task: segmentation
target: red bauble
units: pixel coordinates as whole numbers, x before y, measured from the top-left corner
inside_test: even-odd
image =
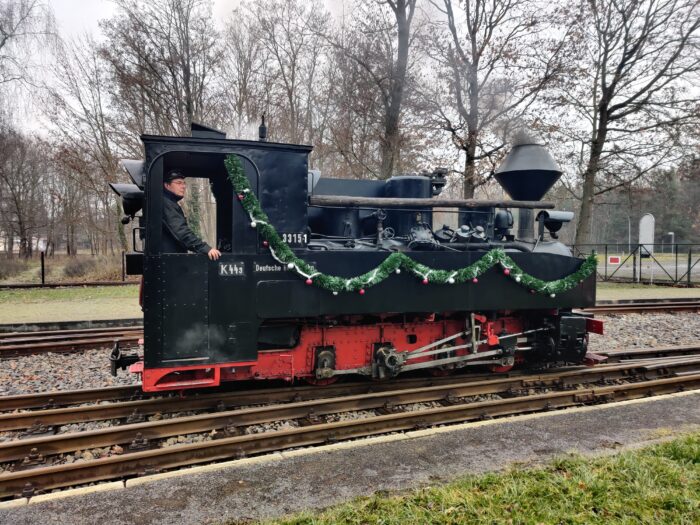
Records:
[[[427,278],[425,278],[422,280],[422,284],[427,285],[429,282]]]
[[[311,285],[313,282],[311,278],[307,278],[305,282],[307,285]]]
[[[505,268],[503,272],[506,276],[510,275],[510,269],[506,268]]]
[[[238,194],[238,200],[241,201],[244,199],[244,195],[242,194]]]
[[[263,244],[264,247],[268,247],[269,246],[269,242],[266,240],[264,240],[262,244]]]
[[[472,283],[476,284],[477,282],[478,284],[478,279],[479,278],[475,277],[472,279]]]
[[[365,290],[364,289],[360,289],[359,292],[360,295],[364,295],[365,294]]]
[[[535,290],[531,289],[530,292],[531,294],[535,294]]]

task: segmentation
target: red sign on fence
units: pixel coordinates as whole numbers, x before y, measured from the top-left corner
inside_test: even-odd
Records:
[[[619,256],[608,256],[608,264],[613,265],[619,265],[621,261],[621,257]]]

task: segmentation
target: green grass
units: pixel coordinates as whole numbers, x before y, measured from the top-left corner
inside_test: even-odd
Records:
[[[597,282],[597,291],[596,296],[598,300],[644,299],[681,298],[693,298],[700,297],[700,288],[692,288],[648,285],[637,283],[627,283]]]
[[[267,524],[369,524],[396,525],[417,524],[599,524],[700,524],[700,433],[644,449],[596,459],[568,458],[555,461],[544,467],[465,477],[449,484],[396,495],[380,495],[364,498],[317,513],[304,513]]]
[[[30,303],[52,301],[82,301],[96,299],[103,299],[138,298],[138,285],[127,285],[123,286],[81,287],[51,288],[18,289],[6,290],[0,290],[0,303],[12,302],[17,303]]]
[[[29,289],[0,290],[0,324],[9,323],[30,323],[35,322],[136,318],[142,315],[138,302],[138,285],[121,286],[85,287]]]

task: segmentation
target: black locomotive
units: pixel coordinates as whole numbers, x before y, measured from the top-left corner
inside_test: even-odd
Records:
[[[439,197],[445,183],[445,170],[393,177],[386,181],[331,179],[307,168],[311,146],[227,139],[222,132],[193,124],[191,137],[142,136],[146,160],[123,162],[134,184],[112,185],[122,197],[127,220],[139,214],[134,234],[134,253],[127,254],[127,272],[143,275],[144,356],[126,355],[117,347],[111,356],[113,370],[127,367],[141,375],[144,391],[213,387],[224,381],[255,379],[302,379],[321,384],[349,374],[384,378],[420,368],[445,373],[466,367],[488,367],[497,372],[521,363],[583,362],[587,351],[588,331],[600,331],[600,323],[571,311],[595,304],[595,260],[574,258],[567,247],[553,239],[572,214],[554,211],[551,204],[539,200],[562,174],[543,146],[533,143],[514,146],[495,176],[514,201],[447,200]],[[215,262],[200,254],[162,253],[163,176],[175,168],[188,177],[207,178],[216,201],[216,238],[222,257]],[[519,211],[518,233],[513,232],[515,208]]]

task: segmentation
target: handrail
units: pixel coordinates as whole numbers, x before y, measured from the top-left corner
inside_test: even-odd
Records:
[[[425,208],[482,208],[486,207],[509,208],[538,209],[552,209],[556,206],[553,202],[539,201],[497,200],[455,199],[391,198],[350,196],[320,195],[310,195],[309,200],[309,205],[318,207],[331,206],[343,207],[352,206],[374,208],[402,208],[406,207]]]

